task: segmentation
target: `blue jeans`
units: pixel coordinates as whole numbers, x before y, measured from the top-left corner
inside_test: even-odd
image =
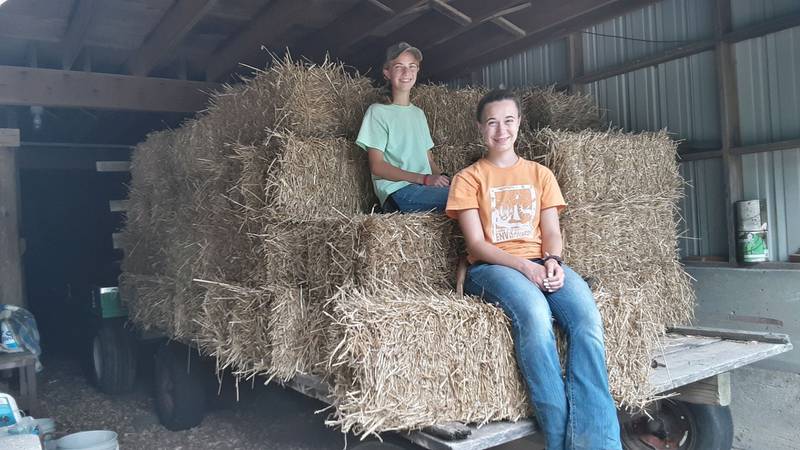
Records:
[[[469,268],[464,287],[467,293],[478,296],[501,307],[512,322],[517,361],[526,384],[549,450],[617,450],[621,448],[619,426],[614,403],[609,392],[602,321],[588,284],[575,272],[564,264],[565,279],[563,287],[553,293],[545,293],[518,271],[507,266],[478,263]],[[566,380],[563,379],[552,322],[553,317],[566,334],[568,339]]]
[[[404,212],[426,212],[431,211],[440,212],[444,212],[447,201],[449,191],[448,187],[425,186],[416,184],[411,184],[392,193],[384,204],[384,210],[387,212],[393,212],[397,210]]]

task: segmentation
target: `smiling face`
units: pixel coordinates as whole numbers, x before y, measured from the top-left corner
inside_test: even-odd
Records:
[[[416,81],[419,68],[419,62],[411,52],[406,51],[402,53],[388,63],[383,70],[384,75],[391,85],[393,91],[410,91]]]
[[[505,99],[488,103],[484,106],[478,126],[482,134],[483,140],[489,151],[497,154],[501,152],[514,151],[514,144],[516,140],[520,124],[520,113],[515,101],[511,99]]]

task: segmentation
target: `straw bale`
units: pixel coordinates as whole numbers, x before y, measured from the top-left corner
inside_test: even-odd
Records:
[[[419,283],[445,290],[453,288],[458,257],[464,247],[462,241],[458,236],[456,224],[443,215],[437,214],[401,214],[383,215],[377,214],[365,216],[359,227],[359,238],[357,250],[356,283],[362,286],[368,286],[378,281],[402,285]]]
[[[150,134],[147,140],[138,145],[132,156],[131,167],[132,180],[129,189],[129,209],[126,213],[126,227],[123,229],[121,243],[126,256],[123,262],[124,270],[142,274],[157,274],[163,267],[163,251],[167,243],[164,238],[176,207],[172,195],[175,191],[174,180],[169,176],[172,163],[169,152],[165,150],[172,146],[174,139],[174,131],[164,131]]]
[[[342,138],[332,138],[322,139],[308,138],[302,139],[295,135],[277,135],[274,143],[275,161],[270,163],[264,182],[266,190],[266,209],[273,215],[284,215],[296,219],[328,217],[333,215],[358,213],[369,211],[376,202],[372,189],[372,185],[365,152],[352,142]]]
[[[138,275],[127,272],[120,275],[120,296],[128,310],[129,318],[140,327],[145,330],[156,330],[170,334],[174,329],[174,312],[172,299],[175,291],[175,285],[174,280],[164,277],[145,275]]]
[[[263,142],[271,130],[283,129],[307,137],[355,136],[366,108],[379,97],[368,78],[349,75],[342,64],[326,61],[318,65],[302,61],[294,61],[287,55],[282,59],[274,58],[269,68],[258,72],[255,77],[242,79],[242,83],[232,86],[225,86],[223,90],[213,95],[205,116],[201,120],[210,124],[219,134],[214,141],[216,146],[236,142],[248,145]]]
[[[548,150],[545,164],[552,168],[561,186],[563,192],[570,202],[582,204],[605,202],[623,202],[638,199],[648,202],[659,202],[673,204],[680,198],[683,182],[677,170],[676,154],[677,144],[669,138],[665,131],[633,134],[616,131],[595,132],[585,131],[576,133],[558,132],[551,129],[543,129],[537,133],[536,138],[542,147]]]
[[[479,100],[487,91],[483,88],[466,88],[455,90],[442,85],[430,84],[416,86],[411,93],[411,102],[425,112],[433,141],[438,145],[446,145],[457,146],[465,144],[474,144],[480,142],[480,136],[474,116],[474,112]]]
[[[334,324],[339,341],[329,360],[329,370],[333,377],[333,391],[336,409],[330,424],[358,434],[394,430],[419,428],[448,421],[481,422],[506,419],[516,420],[529,414],[529,406],[517,368],[508,320],[500,309],[480,301],[445,293],[421,284],[399,287],[395,285],[377,283],[365,288],[343,287],[332,300],[336,320]]]
[[[677,203],[681,196],[683,183],[675,159],[676,145],[664,132],[629,134],[616,131],[596,132],[591,131],[565,132],[543,129],[535,136],[541,148],[547,148],[545,160],[556,176],[569,206],[561,217],[565,246],[564,257],[579,274],[592,277],[595,282],[594,293],[604,319],[610,387],[617,403],[630,409],[641,409],[653,396],[647,382],[651,369],[649,365],[658,339],[669,325],[686,323],[691,319],[694,303],[690,280],[679,262],[677,248]]]
[[[527,126],[532,130],[548,127],[554,129],[574,131],[580,131],[586,129],[598,129],[602,127],[602,123],[598,107],[592,96],[580,94],[569,94],[555,90],[554,87],[544,88],[533,88],[522,90],[518,93],[521,99]]]
[[[270,310],[275,293],[265,287],[246,287],[205,280],[195,281],[206,290],[200,309],[195,316],[201,331],[195,341],[204,353],[215,357],[218,370],[231,368],[237,379],[248,379],[258,374],[266,373],[270,366],[272,348],[268,330],[269,314],[264,313]]]
[[[438,145],[431,150],[435,162],[444,173],[453,176],[461,170],[477,161],[484,155],[485,147],[477,143],[472,144],[450,145]]]

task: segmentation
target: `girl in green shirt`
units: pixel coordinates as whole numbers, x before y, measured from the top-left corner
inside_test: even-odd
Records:
[[[369,107],[364,117],[356,143],[367,152],[375,191],[384,210],[388,212],[398,210],[404,212],[443,211],[447,201],[450,179],[443,174],[433,160],[430,151],[433,143],[424,112],[410,103],[410,93],[416,81],[423,53],[404,41],[387,48],[386,61],[383,67],[383,73],[391,89],[391,104],[374,104]]]

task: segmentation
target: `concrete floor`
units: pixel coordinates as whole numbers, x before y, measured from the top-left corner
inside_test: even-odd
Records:
[[[341,450],[346,446],[354,449],[359,439],[324,426],[326,412],[314,414],[325,407],[323,403],[306,397],[296,392],[273,385],[265,386],[258,384],[237,403],[233,403],[224,408],[209,412],[200,426],[186,431],[172,432],[159,425],[152,401],[152,383],[148,376],[141,377],[133,393],[113,397],[102,394],[87,383],[82,364],[67,358],[53,358],[43,361],[46,369],[38,375],[41,406],[35,417],[53,417],[56,421],[59,435],[94,429],[111,429],[119,434],[120,449],[222,449]],[[495,448],[499,450],[540,450],[545,448],[539,439],[519,441]]]

